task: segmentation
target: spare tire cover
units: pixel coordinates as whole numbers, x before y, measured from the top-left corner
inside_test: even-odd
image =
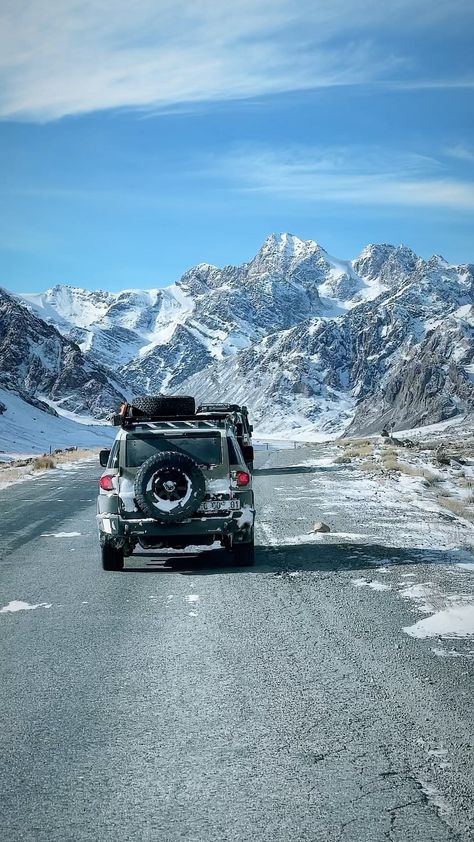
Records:
[[[147,515],[164,524],[178,523],[196,511],[203,500],[206,492],[205,479],[202,471],[197,463],[189,456],[172,451],[167,451],[153,456],[144,462],[138,471],[134,482],[135,499],[140,509]]]

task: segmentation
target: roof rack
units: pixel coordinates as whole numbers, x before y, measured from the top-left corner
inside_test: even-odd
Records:
[[[169,425],[187,424],[190,428],[202,422],[211,422],[222,425],[230,414],[228,412],[214,413],[207,413],[188,415],[179,415],[175,414],[166,416],[158,415],[124,416],[116,413],[112,418],[112,422],[113,426],[120,426],[126,429],[135,426],[148,423],[159,424],[161,423]]]

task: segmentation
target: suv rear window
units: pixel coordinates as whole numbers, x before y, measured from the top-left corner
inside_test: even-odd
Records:
[[[201,434],[197,435],[187,434],[176,436],[162,434],[149,436],[131,436],[126,439],[126,466],[131,467],[138,467],[149,458],[161,452],[172,451],[191,456],[199,465],[213,465],[220,464],[222,460],[221,443],[221,436],[213,434]]]
[[[243,464],[243,460],[238,443],[229,436],[228,435],[227,440],[229,456],[229,463],[234,466]]]

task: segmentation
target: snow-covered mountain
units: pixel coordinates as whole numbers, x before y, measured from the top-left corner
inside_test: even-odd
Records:
[[[163,388],[176,388],[187,377],[217,360],[225,358],[251,345],[272,331],[289,328],[314,315],[331,318],[381,291],[379,277],[366,280],[356,272],[351,263],[330,257],[323,248],[313,241],[303,241],[292,235],[269,236],[253,260],[239,267],[227,266],[221,269],[207,264],[200,264],[186,272],[177,283],[163,289],[134,290],[112,293],[57,286],[40,295],[23,295],[22,299],[36,315],[54,325],[66,336],[76,342],[87,355],[116,371],[117,367],[135,388],[158,391]]]
[[[335,432],[378,429],[392,420],[398,427],[438,421],[474,409],[473,356],[474,350],[473,293],[474,266],[450,266],[437,255],[426,262],[405,246],[369,245],[352,261],[335,259],[314,241],[303,241],[290,234],[269,236],[253,259],[242,266],[217,267],[200,263],[169,288],[112,293],[57,286],[41,295],[22,295],[29,309],[80,345],[86,359],[114,371],[134,392],[183,391],[207,400],[234,399],[249,404],[261,430],[317,429]]]
[[[275,332],[229,361],[216,364],[184,382],[183,389],[201,399],[212,394],[226,400],[236,399],[250,403],[261,429],[274,432],[292,428],[308,429],[308,425],[329,432],[373,432],[392,422],[398,428],[438,422],[460,413],[474,412],[474,266],[450,267],[435,256],[428,262],[417,260],[412,272],[407,275],[403,272],[375,298],[348,310],[345,315],[334,319],[310,318],[288,331]]]
[[[38,318],[14,297],[0,288],[0,387],[14,393],[32,405],[53,414],[89,415],[94,418],[101,418],[109,414],[122,398],[121,384],[113,380],[108,372],[91,359],[87,358],[76,344],[62,336],[55,327]]]

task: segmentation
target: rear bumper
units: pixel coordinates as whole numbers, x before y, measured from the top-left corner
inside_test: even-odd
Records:
[[[255,516],[254,508],[246,507],[243,511],[239,510],[226,517],[206,517],[194,518],[168,525],[162,525],[153,519],[145,518],[124,519],[118,514],[106,513],[98,514],[97,518],[99,530],[103,535],[124,539],[144,536],[163,540],[172,539],[193,538],[197,544],[201,538],[203,543],[212,535],[216,541],[225,536],[232,536],[247,532],[253,527]]]

